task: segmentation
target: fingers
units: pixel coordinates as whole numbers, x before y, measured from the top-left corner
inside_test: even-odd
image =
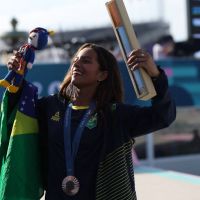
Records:
[[[21,58],[21,53],[18,51],[14,50],[13,52],[14,56],[19,57],[17,58]]]
[[[144,56],[147,52],[143,49],[135,49],[132,51],[131,52],[129,56],[130,57],[134,55],[140,56]]]
[[[130,54],[128,58],[127,65],[128,63],[128,66],[132,69],[130,70],[134,70],[139,67],[144,67],[145,63],[146,63],[149,57],[149,54],[142,49],[136,49],[138,50],[133,50]]]
[[[150,54],[145,51],[146,50],[141,49],[137,49],[137,50],[132,51],[129,56],[128,59],[127,63],[132,72],[133,71],[136,69],[141,68],[142,68],[150,75],[148,76],[155,77],[159,76],[160,73],[155,62],[154,63],[153,59]]]
[[[12,56],[11,57],[8,61],[7,66],[9,70],[13,70],[14,69],[15,70],[19,67],[21,56],[19,52],[12,52],[15,54]]]

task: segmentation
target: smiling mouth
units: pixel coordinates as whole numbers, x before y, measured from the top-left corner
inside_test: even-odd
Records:
[[[78,69],[74,69],[72,73],[73,75],[77,75],[82,76],[84,74]]]
[[[73,71],[73,75],[75,76],[79,75],[77,76],[82,76],[82,73],[79,71]]]

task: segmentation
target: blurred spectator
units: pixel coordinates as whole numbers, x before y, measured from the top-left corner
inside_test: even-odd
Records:
[[[199,59],[200,57],[200,51],[194,53],[194,58]]]
[[[198,144],[198,148],[200,148],[199,144],[200,146],[200,134],[198,129],[195,129],[192,131],[193,135],[193,143]]]
[[[175,56],[178,57],[185,57],[198,58],[199,60],[200,56],[200,39],[189,38],[189,40],[181,42],[176,42],[175,47]]]
[[[175,55],[174,54],[175,43],[173,37],[170,35],[164,35],[166,36],[162,36],[153,46],[152,49],[153,57],[155,60],[162,59]]]
[[[118,61],[124,60],[123,59],[123,57],[119,46],[118,43],[116,45],[112,45],[109,50],[110,50],[110,51],[115,57]]]

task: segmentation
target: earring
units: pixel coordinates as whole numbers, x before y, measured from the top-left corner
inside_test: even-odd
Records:
[[[71,83],[67,86],[66,91],[66,95],[68,96],[73,100],[75,100],[80,90],[74,85]]]

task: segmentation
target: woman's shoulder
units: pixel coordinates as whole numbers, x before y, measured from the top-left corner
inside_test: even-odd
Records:
[[[46,106],[49,105],[49,106],[59,104],[64,104],[66,103],[66,99],[65,99],[58,93],[56,94],[55,94],[39,98],[38,100],[38,104]]]

